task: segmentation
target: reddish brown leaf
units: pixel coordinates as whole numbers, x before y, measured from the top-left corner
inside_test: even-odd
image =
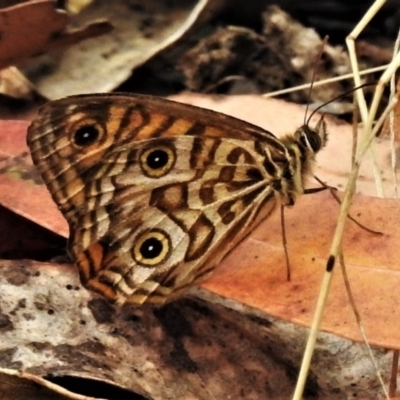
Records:
[[[292,209],[287,211],[288,248],[292,266],[292,282],[287,283],[278,213],[264,223],[224,261],[219,269],[203,287],[209,290],[287,320],[306,325],[310,323],[338,212],[338,206],[329,193],[325,193],[303,196]],[[390,348],[399,348],[398,332],[400,319],[395,307],[400,301],[396,294],[400,278],[396,264],[398,235],[396,230],[399,211],[396,200],[357,196],[350,212],[371,229],[382,231],[384,235],[375,235],[365,231],[348,221],[344,243],[344,253],[350,277],[368,335],[373,343]],[[66,235],[66,225],[43,186],[32,185],[33,170],[27,175],[29,180],[10,176],[10,162],[0,177],[1,191],[0,203],[58,233]],[[212,103],[208,98],[188,98],[203,106],[217,105],[240,117],[248,113],[247,117],[257,123],[263,120],[263,125],[273,131],[291,131],[302,123],[304,116],[303,109],[286,103],[250,97],[239,97],[232,100]],[[338,126],[329,121],[330,140],[327,148],[318,157],[318,176],[341,186],[339,179],[346,176],[344,165],[349,157],[348,139],[352,130],[346,125]],[[337,270],[335,277],[323,329],[356,340],[360,338],[340,275]],[[8,154],[26,151],[23,141],[26,125],[3,122],[0,148],[9,147]],[[364,177],[361,184],[364,191],[372,192],[372,182],[364,168]],[[381,158],[385,161],[386,155],[382,150]],[[10,135],[16,139],[11,141]]]
[[[287,283],[279,215],[275,214],[263,224],[225,260],[203,287],[223,297],[235,300],[282,319],[306,326],[310,326],[337,218],[339,207],[328,191],[317,194],[303,196],[293,208],[286,211],[286,222],[288,238],[288,248],[292,270],[292,281]],[[348,221],[343,242],[346,265],[351,285],[369,340],[374,344],[388,348],[400,348],[399,332],[400,328],[400,294],[398,290],[400,283],[400,267],[397,260],[400,256],[398,222],[400,218],[400,211],[397,200],[356,196],[351,209],[353,215],[372,229],[382,231],[382,235],[373,234],[363,230],[352,222]],[[355,341],[362,341],[345,289],[339,265],[337,264],[322,329]]]
[[[0,121],[0,204],[16,213],[33,221],[54,232],[64,236],[68,236],[68,228],[65,220],[59,212],[49,193],[41,182],[41,178],[32,164],[30,157],[29,150],[26,144],[26,132],[29,122],[25,121]]]
[[[78,31],[70,32],[65,31],[69,18],[66,12],[55,9],[55,2],[50,0],[34,0],[19,4],[6,8],[0,10],[0,30],[1,34],[0,49],[0,69],[8,66],[28,57],[40,54],[51,49],[57,48],[68,45],[89,37],[99,36],[110,31],[111,27],[108,23],[98,22],[92,24]]]

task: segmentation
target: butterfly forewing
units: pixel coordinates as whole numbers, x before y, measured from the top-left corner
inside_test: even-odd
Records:
[[[250,124],[222,114],[154,97],[135,95],[104,94],[72,97],[52,102],[43,107],[28,131],[28,143],[34,161],[55,201],[68,221],[70,229],[69,249],[78,266],[83,284],[118,302],[162,303],[181,295],[184,289],[209,273],[231,249],[274,209],[277,200],[291,205],[303,189],[305,165],[312,162],[316,151],[307,147],[300,133],[278,140],[270,133]]]

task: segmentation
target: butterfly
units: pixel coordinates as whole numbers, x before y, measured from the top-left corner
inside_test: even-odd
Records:
[[[303,192],[306,179],[311,174],[316,154],[325,146],[327,139],[325,122],[321,119],[313,130],[306,124],[293,133],[278,139],[267,130],[224,114],[156,97],[136,94],[113,93],[80,95],[49,102],[40,109],[39,114],[28,129],[27,141],[32,158],[55,202],[68,222],[70,231],[68,249],[78,268],[82,284],[117,303],[165,303],[183,295],[188,287],[199,282],[211,272],[229,252],[280,204],[292,205]]]

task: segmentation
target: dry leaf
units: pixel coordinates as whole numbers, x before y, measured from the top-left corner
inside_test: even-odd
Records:
[[[0,396],[1,400],[64,400],[68,399],[73,400],[103,400],[98,397],[96,399],[92,397],[77,395],[36,375],[31,374],[21,371],[4,368],[0,368]]]
[[[55,2],[51,0],[33,0],[27,2],[6,8],[0,10],[0,30],[1,34],[0,49],[0,69],[32,56],[40,54],[50,49],[58,48],[67,44],[75,43],[79,40],[108,32],[110,28],[109,24],[99,23],[94,23],[78,31],[69,33],[65,31],[66,26],[68,22],[68,14],[55,8]]]
[[[11,97],[15,99],[28,100],[32,100],[34,97],[35,91],[32,84],[21,73],[17,68],[12,66],[0,70],[0,93],[6,96]]]
[[[321,55],[322,40],[314,29],[305,27],[296,21],[275,4],[266,8],[262,15],[263,28],[261,33],[249,28],[233,26],[224,26],[213,29],[205,38],[200,40],[177,61],[178,67],[184,75],[187,88],[196,92],[212,92],[222,82],[230,78],[235,79],[246,79],[253,83],[260,92],[267,93],[292,87],[312,81],[314,72],[319,81],[327,77],[334,77],[350,72],[349,57],[342,47],[325,44]],[[293,102],[326,102],[352,88],[347,80],[327,84],[321,87],[316,86],[310,94],[309,89],[294,91],[288,95]]]
[[[57,54],[47,55],[42,60],[38,60],[38,65],[34,68],[24,69],[28,77],[35,85],[39,93],[50,100],[74,94],[111,91],[126,80],[131,74],[133,69],[141,65],[179,39],[200,20],[210,18],[223,3],[223,0],[213,1],[201,0],[169,2],[151,1],[139,1],[132,5],[123,0],[114,1],[96,0],[81,13],[72,18],[72,24],[77,27],[95,19],[106,18],[115,28],[110,34],[83,42]]]
[[[38,173],[31,163],[29,151],[26,145],[26,133],[29,123],[26,121],[0,121],[1,130],[0,139],[0,187],[1,205],[28,219],[40,224],[46,228],[61,235],[68,236],[68,230],[65,220],[57,212],[54,218],[55,205],[47,191],[43,198],[43,186],[40,185],[41,179]],[[45,214],[46,210],[50,210],[46,220]],[[34,219],[36,214],[39,220]]]
[[[276,360],[263,350],[262,344],[245,335],[235,324],[235,313],[192,300],[183,300],[159,309],[136,309],[127,306],[117,311],[103,299],[95,296],[80,288],[76,270],[71,266],[30,262],[1,261],[0,266],[0,289],[2,293],[0,319],[1,323],[0,367],[17,368],[38,375],[72,376],[96,379],[116,384],[155,400],[176,399],[226,399],[228,394],[233,398],[243,397],[247,399],[274,398],[276,393],[281,393],[287,399],[294,381],[286,373],[284,364]]]

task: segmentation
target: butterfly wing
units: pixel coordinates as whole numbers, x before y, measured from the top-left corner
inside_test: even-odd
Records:
[[[268,132],[240,120],[198,108],[147,96],[91,95],[68,98],[50,103],[42,109],[38,118],[29,128],[28,141],[32,157],[55,201],[68,221],[70,228],[69,249],[78,266],[83,284],[118,302],[128,301],[136,303],[162,303],[181,294],[186,287],[206,275],[260,220],[270,214],[275,206],[274,183],[281,181],[279,166],[288,162],[285,147]]]

